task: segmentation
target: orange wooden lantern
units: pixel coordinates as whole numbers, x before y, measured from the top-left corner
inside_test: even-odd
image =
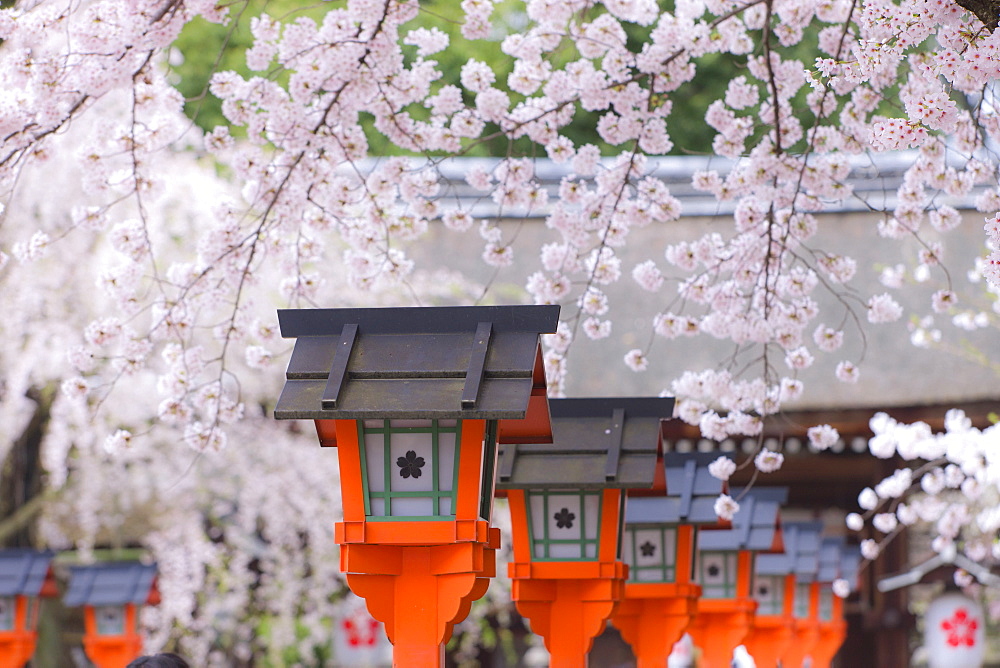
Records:
[[[852,548],[845,545],[843,539],[828,538],[822,541],[820,556],[820,568],[817,578],[817,595],[818,639],[807,654],[813,668],[828,668],[845,640],[847,633],[847,623],[844,617],[844,600],[833,592],[832,582],[837,579],[844,579],[853,589],[856,583],[860,561],[860,555],[856,547]]]
[[[701,526],[718,524],[713,504],[725,485],[708,472],[708,465],[720,457],[718,453],[669,453],[658,458],[657,473],[662,472],[665,483],[656,496],[645,496],[643,490],[630,490],[626,511],[623,557],[629,567],[629,576],[625,586],[625,594],[614,613],[612,622],[632,648],[639,668],[662,667],[696,614],[701,589],[693,578],[697,530]]]
[[[83,606],[85,631],[83,640],[85,654],[99,668],[122,668],[142,653],[143,641],[138,629],[138,611],[142,604],[159,604],[159,593],[156,587],[156,566],[133,563],[106,563],[89,566],[71,566],[69,586],[64,597],[64,604],[69,607]]]
[[[599,399],[551,399],[552,444],[507,445],[501,450],[498,487],[509,499],[512,524],[513,558],[508,568],[512,583],[512,596],[520,613],[531,621],[532,630],[543,637],[551,658],[551,666],[586,666],[594,638],[602,632],[613,609],[622,596],[627,570],[620,551],[626,487],[652,486],[661,422],[672,415],[673,398],[607,398]]]
[[[810,614],[811,591],[818,569],[818,557],[822,527],[819,521],[782,524],[782,536],[785,552],[780,554],[759,554],[755,560],[754,597],[758,604],[751,631],[743,643],[750,654],[760,666],[801,666],[805,656],[803,649],[813,645],[818,635],[818,619]]]
[[[688,630],[695,643],[702,651],[702,665],[706,668],[722,668],[730,666],[734,649],[742,643],[751,630],[757,602],[752,595],[755,555],[759,552],[783,552],[778,514],[779,506],[787,497],[787,489],[755,487],[742,495],[734,492],[734,498],[739,498],[740,508],[733,518],[731,529],[699,531],[696,579],[702,589],[696,616]]]
[[[443,666],[444,646],[455,624],[465,618],[473,601],[484,594],[495,571],[495,551],[499,546],[499,531],[491,526],[497,439],[543,441],[551,439],[539,334],[555,331],[559,309],[555,306],[482,307],[294,310],[278,312],[283,337],[297,338],[287,371],[287,381],[275,409],[275,418],[315,419],[320,445],[338,447],[344,518],[333,527],[341,550],[341,566],[351,590],[364,599],[372,616],[383,623],[394,648],[394,665]]]
[[[37,642],[37,621],[41,597],[51,597],[57,595],[56,586],[51,567],[53,553],[22,549],[0,550],[0,664],[14,668],[24,666],[33,656]]]
[[[510,503],[514,556],[508,568],[512,583],[511,595],[521,614],[531,620],[532,630],[544,638],[553,666],[586,666],[588,652],[623,594],[627,568],[621,558],[621,535],[626,487],[652,486],[661,421],[673,413],[673,398],[613,399],[552,399],[549,403],[552,419],[552,444],[505,445],[500,456],[498,491],[505,492]]]

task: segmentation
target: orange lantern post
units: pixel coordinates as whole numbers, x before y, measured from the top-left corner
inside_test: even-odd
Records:
[[[747,651],[761,668],[773,666],[801,666],[804,658],[803,646],[811,647],[815,640],[810,634],[818,634],[818,620],[810,615],[811,590],[818,568],[818,556],[822,523],[816,522],[782,524],[782,535],[785,551],[781,554],[759,554],[755,560],[754,597],[758,604],[751,632],[744,641]]]
[[[719,457],[719,453],[668,453],[658,458],[657,471],[663,475],[654,496],[641,496],[645,490],[630,490],[626,509],[623,556],[629,568],[624,597],[613,614],[612,623],[631,646],[637,660],[637,668],[658,668],[665,666],[674,646],[678,642],[696,614],[701,588],[694,580],[695,548],[699,526],[717,524],[713,504],[725,485],[708,472],[708,465]]]
[[[783,525],[783,533],[786,550],[791,540],[788,534],[793,527],[799,533],[795,539],[797,555],[794,602],[793,609],[793,639],[781,658],[781,665],[798,668],[804,664],[809,652],[819,639],[819,588],[820,566],[819,556],[821,551],[823,526],[821,522],[809,522]]]
[[[17,668],[24,666],[33,656],[37,642],[37,621],[41,597],[51,597],[57,594],[56,587],[51,567],[53,553],[22,549],[0,550],[0,664]]]
[[[738,494],[740,508],[733,518],[731,528],[699,532],[696,577],[702,589],[696,616],[688,630],[695,643],[702,651],[701,667],[708,668],[724,668],[730,666],[734,649],[741,644],[751,630],[758,602],[751,596],[756,552],[783,552],[778,515],[779,506],[787,497],[787,489],[755,487],[742,495]]]
[[[383,623],[394,648],[394,666],[443,666],[444,648],[455,624],[466,617],[473,601],[484,594],[495,571],[495,551],[499,546],[499,530],[491,527],[497,440],[542,442],[551,438],[539,334],[556,331],[558,306],[497,306],[485,307],[291,310],[278,312],[282,336],[297,338],[274,417],[281,419],[314,419],[321,446],[337,446],[344,518],[333,527],[350,589],[365,600],[371,616]]]
[[[520,613],[531,621],[532,630],[543,637],[551,658],[550,666],[588,666],[588,653],[623,594],[627,568],[621,557],[621,537],[626,487],[653,486],[661,420],[672,416],[673,398],[604,398],[600,399],[553,399],[549,401],[552,424],[552,444],[508,445],[501,449],[498,490],[504,490],[509,500],[512,524],[513,559],[509,565],[513,599]]]
[[[832,584],[835,579],[844,579],[853,589],[856,583],[860,561],[860,555],[857,549],[846,546],[842,539],[824,539],[821,547],[818,595],[819,638],[808,654],[812,668],[828,668],[845,640],[847,633],[847,623],[844,617],[844,599],[834,593]]]
[[[139,632],[138,621],[139,606],[146,604],[154,605],[159,603],[159,593],[156,587],[156,566],[136,563],[108,563],[88,566],[71,566],[69,586],[64,597],[64,604],[69,607],[83,606],[85,631],[83,642],[86,655],[99,668],[122,668],[142,653],[143,640]]]

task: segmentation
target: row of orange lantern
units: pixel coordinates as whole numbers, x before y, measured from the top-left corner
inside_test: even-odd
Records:
[[[138,610],[140,605],[159,603],[155,565],[128,563],[105,563],[87,566],[75,565],[69,567],[69,583],[63,598],[64,606],[82,607],[84,612],[84,650],[90,660],[99,668],[121,668],[141,653],[142,641],[138,626]],[[23,549],[0,550],[0,658],[2,665],[20,668],[30,660],[36,650],[38,614],[42,599],[59,596],[52,565],[55,557],[54,552]]]
[[[672,398],[548,399],[539,336],[556,331],[557,306],[496,306],[488,307],[280,310],[281,335],[296,340],[274,417],[314,420],[321,446],[337,446],[344,518],[333,527],[348,585],[384,625],[398,666],[443,666],[444,644],[494,577],[501,532],[491,524],[495,494],[507,495],[513,523],[512,599],[550,649],[551,665],[584,666],[593,640],[610,619],[632,645],[641,665],[663,665],[674,642],[687,630],[703,650],[703,666],[728,666],[734,646],[745,641],[761,655],[768,651],[788,666],[795,665],[767,639],[765,613],[755,625],[758,603],[751,594],[756,553],[781,551],[782,539],[773,492],[749,490],[730,526],[718,523],[711,508],[723,485],[708,474],[704,457],[664,453],[660,422],[672,416]],[[800,627],[805,637],[820,638],[826,608],[820,602],[830,582],[817,572],[806,616],[794,615],[795,597],[782,595],[794,608],[782,611],[782,639]],[[827,622],[833,648],[843,641],[842,615],[831,605]],[[827,660],[818,641],[810,651],[814,667]]]
[[[280,310],[281,336],[297,339],[274,415],[280,419],[313,419],[322,445],[338,447],[344,515],[334,528],[349,586],[385,626],[397,666],[443,666],[444,645],[475,599],[484,594],[494,573],[500,531],[491,526],[494,494],[508,497],[513,522],[512,599],[549,648],[552,666],[585,666],[593,639],[610,619],[632,645],[642,665],[663,665],[673,644],[686,629],[703,649],[703,666],[729,666],[733,648],[744,640],[766,660],[792,667],[809,652],[814,667],[827,663],[845,635],[841,611],[823,603],[832,582],[792,566],[782,582],[782,607],[755,623],[758,604],[751,592],[756,552],[781,552],[782,542],[777,520],[779,500],[761,490],[749,490],[731,526],[720,526],[710,508],[723,487],[697,456],[664,454],[659,423],[672,416],[672,398],[548,400],[539,337],[556,330],[557,306],[500,306],[490,307]],[[796,635],[795,655],[776,649]]]

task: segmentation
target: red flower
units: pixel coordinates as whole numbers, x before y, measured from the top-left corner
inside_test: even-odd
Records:
[[[947,633],[947,642],[949,646],[954,647],[964,646],[971,647],[975,646],[975,633],[978,628],[978,620],[974,618],[969,617],[967,610],[963,607],[959,607],[955,611],[952,617],[941,622],[941,629]]]

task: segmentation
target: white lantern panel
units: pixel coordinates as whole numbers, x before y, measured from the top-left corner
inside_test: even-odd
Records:
[[[662,532],[657,529],[644,529],[635,531],[633,543],[635,547],[635,552],[633,562],[637,567],[650,566],[658,566],[663,564],[664,551],[663,538]]]
[[[663,526],[649,527],[634,526],[627,529],[624,540],[624,559],[630,568],[629,577],[631,581],[648,582],[675,582],[676,550],[676,528]]]
[[[755,575],[753,598],[759,603],[757,614],[770,615],[777,615],[783,613],[784,589],[785,576],[775,575]]]
[[[407,420],[365,420],[363,424],[365,430],[363,440],[369,517],[441,517],[455,514],[453,498],[458,444],[457,421]]]
[[[528,493],[531,523],[531,536],[534,557],[538,559],[577,560],[583,559],[592,560],[597,558],[597,541],[600,518],[601,498],[600,493]]]
[[[367,482],[369,492],[385,492],[385,484],[384,435],[380,433],[366,434],[364,440],[366,463]]]
[[[528,494],[531,536],[532,544],[534,548],[533,553],[535,558],[546,558],[544,538],[545,540],[546,514],[546,509],[545,496],[540,494]]]
[[[15,613],[15,607],[16,599],[12,596],[0,596],[0,631],[8,631],[14,629]]]
[[[601,506],[601,494],[585,494],[583,500],[585,513],[584,518],[585,530],[584,537],[588,539],[597,541],[598,537]],[[596,553],[592,556],[596,559]],[[588,553],[588,558],[592,557]]]
[[[584,526],[581,510],[580,495],[575,495],[550,494],[548,498],[548,512],[546,517],[547,529],[547,535],[550,540],[581,540],[584,536],[583,532]]]
[[[430,497],[393,497],[391,503],[391,515],[395,517],[426,516],[434,515],[434,499]]]
[[[927,652],[929,668],[980,668],[985,658],[986,643],[985,632],[985,621],[982,607],[975,601],[960,593],[946,593],[932,601],[924,616],[925,635],[924,640]]]
[[[702,596],[706,598],[727,598],[735,595],[737,555],[735,552],[702,552],[700,556],[699,583],[702,587]]]
[[[393,492],[402,491],[408,492],[419,491],[430,491],[434,489],[433,454],[433,435],[429,433],[417,433],[393,432],[390,437],[390,484]]]
[[[801,619],[808,617],[810,613],[811,583],[796,583],[794,606],[794,616]]]
[[[830,584],[825,584],[820,588],[819,597],[819,607],[818,614],[820,621],[828,622],[833,620],[833,592]]]
[[[95,614],[97,626],[97,633],[100,635],[120,635],[124,634],[124,619],[125,613],[123,607],[119,606],[99,606],[95,608]]]
[[[457,447],[456,439],[457,435],[455,432],[439,432],[438,437],[438,485],[437,490],[452,492],[455,473],[455,459]]]

